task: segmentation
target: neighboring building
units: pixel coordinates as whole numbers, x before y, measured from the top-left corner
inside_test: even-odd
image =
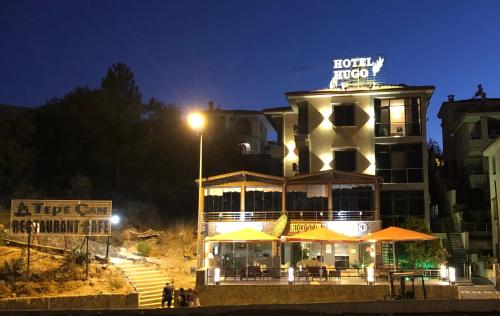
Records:
[[[456,190],[456,199],[449,201],[448,209],[458,205],[464,210],[459,222],[454,225],[461,232],[469,232],[470,246],[471,252],[487,254],[491,252],[493,247],[490,241],[491,230],[490,225],[491,221],[490,210],[490,187],[488,177],[488,165],[487,160],[483,155],[483,151],[490,146],[500,134],[500,99],[489,99],[483,98],[477,99],[455,100],[453,95],[449,95],[448,100],[442,104],[437,116],[442,120],[443,152],[445,172],[442,183],[444,188],[449,191]]]
[[[383,178],[382,190],[380,194],[380,213],[383,226],[400,225],[410,216],[425,218],[428,224],[430,219],[426,140],[426,122],[428,105],[435,88],[431,86],[381,85],[357,86],[308,91],[292,92],[286,94],[290,107],[265,109],[264,111],[277,131],[279,140],[282,144],[284,177],[290,177],[332,169],[360,174],[375,175]]]
[[[500,136],[489,146],[483,152],[484,156],[488,158],[489,180],[490,202],[491,214],[493,255],[498,259],[500,256],[499,233],[500,229],[499,212],[499,207],[498,192],[500,192],[500,188],[498,183],[500,182],[500,170],[498,167],[497,161],[500,161]]]
[[[214,103],[210,101],[208,110],[205,112],[209,124],[208,128],[212,130],[223,130],[231,133],[237,137],[240,142],[237,149],[244,155],[250,154],[254,155],[265,154],[269,154],[271,150],[268,141],[268,133],[273,132],[273,127],[266,118],[262,111],[246,110],[226,110],[214,107]]]

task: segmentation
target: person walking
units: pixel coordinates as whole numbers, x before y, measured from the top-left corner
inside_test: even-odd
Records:
[[[192,293],[192,297],[193,307],[200,307],[200,303],[198,293],[196,289],[194,289]]]
[[[164,308],[165,301],[166,303],[167,301],[167,308],[171,308],[172,301],[174,296],[174,291],[172,286],[168,281],[163,289],[162,302],[162,308]]]

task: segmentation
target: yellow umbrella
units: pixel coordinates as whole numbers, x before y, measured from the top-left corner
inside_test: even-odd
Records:
[[[301,233],[289,236],[285,236],[287,241],[291,241],[300,242],[300,241],[307,242],[351,242],[358,241],[358,238],[345,235],[338,233],[326,228],[318,228]]]
[[[385,229],[369,234],[363,238],[362,237],[363,241],[389,241],[393,242],[398,241],[420,241],[433,240],[438,239],[438,237],[418,232],[410,230],[392,226]]]
[[[253,242],[262,241],[276,241],[280,239],[266,233],[261,232],[251,228],[244,228],[239,230],[231,232],[221,234],[206,238],[206,241],[214,242],[242,242],[255,241]]]
[[[438,237],[414,231],[398,227],[391,226],[382,230],[369,234],[363,238],[363,241],[368,241],[373,242],[377,241],[386,242],[392,242],[393,254],[393,259],[395,265],[396,263],[396,254],[395,241],[428,241],[438,239]]]

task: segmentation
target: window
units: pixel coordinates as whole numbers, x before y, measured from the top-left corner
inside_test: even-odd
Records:
[[[205,212],[236,212],[240,211],[240,188],[210,188],[205,190],[204,204],[205,206]]]
[[[395,225],[398,226],[402,224],[410,217],[416,217],[423,218],[425,214],[423,191],[382,191],[380,197],[380,209],[382,222],[384,227]]]
[[[496,156],[492,156],[492,174],[495,175],[496,175]]]
[[[342,104],[340,105],[334,105],[333,108],[333,114],[334,122],[333,122],[335,126],[354,126],[355,124],[355,108],[354,104]]]
[[[342,150],[334,151],[334,160],[335,170],[350,171],[356,171],[357,169],[356,149],[349,149],[347,150]]]
[[[310,169],[310,164],[309,160],[310,158],[309,147],[307,146],[302,147],[304,148],[299,149],[299,172],[302,174],[308,173]]]
[[[402,98],[400,99],[375,99],[374,103],[375,107],[376,136],[412,136],[421,135],[420,126],[420,98]]]
[[[323,216],[327,216],[328,206],[328,201],[327,192],[324,185],[302,185],[294,186],[292,185],[288,187],[286,195],[286,203],[287,211],[298,211],[325,212]]]
[[[478,122],[472,123],[470,123],[470,131],[469,138],[472,139],[480,139],[481,137],[481,123],[479,120]]]
[[[303,103],[298,105],[298,124],[297,133],[302,135],[306,135],[309,133],[308,122],[308,108],[307,103]]]
[[[257,188],[247,187],[245,194],[245,211],[248,212],[268,211],[275,212],[281,212],[281,189],[275,188]]]
[[[488,127],[488,137],[491,138],[497,138],[500,134],[500,121],[499,119],[491,118],[489,117],[487,121]]]
[[[250,135],[252,134],[252,130],[251,123],[248,119],[240,119],[237,121],[236,128],[236,133],[239,135]]]
[[[364,216],[372,214],[373,208],[373,191],[371,187],[334,188],[332,190],[334,217],[335,220],[343,220],[355,218],[359,216],[360,218],[365,212]]]
[[[415,144],[375,145],[376,170],[376,174],[384,178],[384,182],[389,183],[408,183],[423,182],[423,169],[422,146],[419,142]]]

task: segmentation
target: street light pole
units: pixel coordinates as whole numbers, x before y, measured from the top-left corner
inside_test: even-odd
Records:
[[[197,267],[200,268],[204,266],[203,262],[204,244],[202,239],[203,219],[203,207],[204,209],[203,200],[202,175],[202,165],[203,133],[203,128],[205,124],[205,118],[201,113],[193,112],[188,115],[187,120],[191,128],[197,130],[200,134],[199,165],[198,190],[198,213],[197,236]]]
[[[202,234],[201,234],[203,223],[202,225],[203,219],[203,200],[202,177],[202,158],[203,138],[203,134],[200,128],[200,139],[199,144],[200,142],[199,155],[199,168],[198,191],[198,218],[197,241],[197,264],[199,268],[203,266],[202,257],[203,259],[202,253],[204,252],[202,238]]]

